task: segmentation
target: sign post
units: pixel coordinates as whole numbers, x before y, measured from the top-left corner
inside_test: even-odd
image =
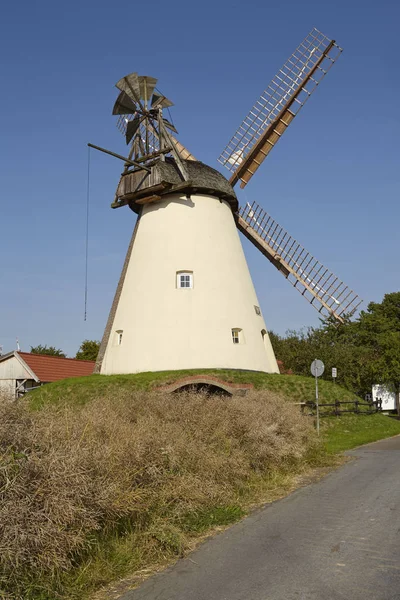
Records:
[[[319,407],[318,384],[318,378],[323,374],[324,370],[324,364],[321,360],[315,359],[311,365],[311,372],[315,379],[315,387],[316,405],[317,421],[316,425],[317,431],[317,435],[319,435],[320,428],[319,417]]]

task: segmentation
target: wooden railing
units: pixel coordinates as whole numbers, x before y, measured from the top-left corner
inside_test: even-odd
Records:
[[[326,416],[339,416],[344,413],[365,414],[373,414],[382,411],[382,401],[380,398],[375,402],[363,402],[357,399],[350,401],[336,401],[333,403],[327,403],[319,404],[319,413],[321,417]],[[312,416],[316,414],[316,403],[312,401],[308,401],[300,403],[302,413],[306,415]],[[346,406],[350,408],[342,408],[342,406]]]

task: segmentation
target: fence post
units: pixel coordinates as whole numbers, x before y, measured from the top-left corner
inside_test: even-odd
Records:
[[[340,416],[340,401],[336,400],[335,401],[335,412],[336,416]]]
[[[357,400],[354,401],[355,407],[355,413],[358,414],[359,412],[359,401]]]

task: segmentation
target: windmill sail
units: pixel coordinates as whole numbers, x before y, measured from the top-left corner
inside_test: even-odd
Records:
[[[265,211],[255,202],[239,209],[237,220],[238,228],[268,259],[319,312],[326,317],[331,316],[340,322],[344,322],[344,317],[352,315],[362,301],[355,293],[309,253]]]
[[[274,77],[250,111],[217,160],[231,171],[232,175],[229,183],[233,185],[241,179],[241,188],[245,186],[263,161],[278,141],[296,115],[314,91],[328,71],[333,65],[342,51],[338,45],[316,29],[313,29]]]

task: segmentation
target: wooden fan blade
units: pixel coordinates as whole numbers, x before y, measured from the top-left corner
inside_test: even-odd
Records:
[[[151,102],[151,107],[154,108],[161,106],[161,108],[166,108],[170,107],[174,105],[174,103],[164,96],[156,93],[154,93]]]
[[[164,125],[170,130],[177,134],[178,134],[178,132],[173,124],[168,121],[167,119],[163,118]]]
[[[136,117],[132,120],[128,121],[126,129],[126,144],[129,144],[139,127],[141,122],[143,119],[143,117]]]
[[[125,92],[121,91],[114,105],[112,114],[117,115],[134,114],[137,110],[137,106]]]
[[[122,78],[115,84],[117,88],[124,92],[135,102],[142,108],[143,108],[140,98],[140,89],[138,73],[134,72]]]
[[[140,91],[140,97],[144,102],[146,109],[148,104],[153,93],[155,87],[158,80],[155,78],[148,76],[139,76],[138,79]]]

